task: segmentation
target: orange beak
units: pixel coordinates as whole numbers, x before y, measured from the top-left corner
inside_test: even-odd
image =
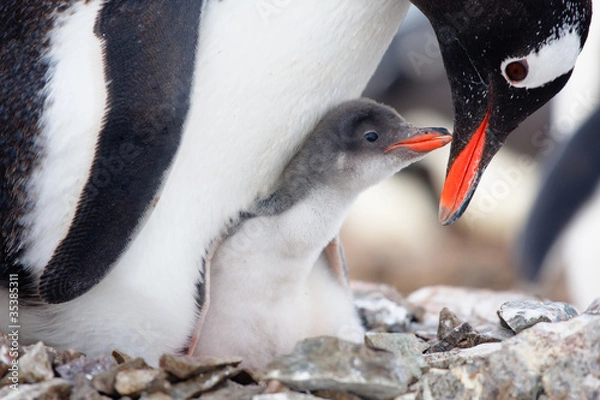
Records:
[[[398,148],[403,148],[419,152],[428,152],[442,147],[451,142],[452,137],[446,129],[442,128],[422,128],[423,133],[420,133],[405,140],[394,144],[388,147],[385,151],[385,154]]]
[[[447,174],[440,201],[439,218],[443,225],[447,225],[452,223],[459,218],[471,197],[477,185],[480,174],[483,172],[481,163],[483,158],[486,141],[486,131],[489,125],[489,121],[491,113],[491,107],[465,147],[458,155],[450,167]]]

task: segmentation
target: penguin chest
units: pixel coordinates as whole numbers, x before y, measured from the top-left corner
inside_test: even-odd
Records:
[[[346,287],[342,287],[328,268],[328,262],[321,254],[324,246],[303,242],[292,249],[288,244],[304,237],[290,236],[287,217],[258,217],[245,222],[235,234],[224,241],[215,254],[210,271],[210,303],[204,325],[201,332],[197,352],[207,355],[240,355],[247,361],[247,365],[261,367],[277,354],[291,351],[296,342],[307,337],[322,335],[336,335],[349,338],[349,333],[362,332],[353,309],[351,296]]]

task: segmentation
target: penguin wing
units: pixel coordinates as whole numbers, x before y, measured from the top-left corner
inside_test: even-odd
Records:
[[[530,279],[534,279],[541,268],[548,252],[574,216],[594,192],[600,179],[600,136],[597,132],[600,128],[600,107],[585,124],[579,129],[562,150],[556,159],[551,160],[547,175],[535,201],[523,232],[519,251],[521,273]]]
[[[349,280],[347,270],[347,266],[345,260],[343,249],[338,237],[336,237],[327,245],[323,251],[323,254],[328,262],[330,270],[335,277],[342,286],[349,287]]]
[[[44,270],[39,283],[39,296],[48,303],[62,303],[78,297],[94,286],[107,274],[129,243],[159,190],[166,171],[170,165],[179,146],[184,122],[189,108],[195,56],[198,41],[201,11],[204,1],[192,0],[160,0],[149,2],[135,0],[107,1],[98,15],[94,32],[105,41],[104,58],[108,97],[108,105],[88,180],[81,195],[73,221],[67,234],[56,249],[51,260]]]

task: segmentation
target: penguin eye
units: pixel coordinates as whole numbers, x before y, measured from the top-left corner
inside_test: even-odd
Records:
[[[365,133],[364,137],[367,141],[372,143],[373,142],[377,141],[379,136],[378,135],[376,132],[372,131]]]
[[[527,60],[523,59],[524,60],[513,61],[506,65],[505,69],[505,73],[508,78],[513,82],[521,82],[526,78],[528,74],[529,68]]]

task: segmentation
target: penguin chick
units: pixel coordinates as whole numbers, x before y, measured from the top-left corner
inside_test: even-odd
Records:
[[[291,351],[296,342],[307,337],[323,335],[334,335],[348,340],[362,341],[363,328],[354,309],[342,256],[336,240],[343,221],[354,199],[364,190],[421,158],[428,152],[443,146],[451,141],[450,133],[442,128],[418,128],[408,123],[391,108],[365,98],[340,104],[323,118],[285,169],[274,192],[256,202],[251,210],[215,246],[214,255],[207,265],[210,304],[200,321],[189,353],[217,356],[234,355],[243,357],[246,368],[262,368],[277,354]]]

